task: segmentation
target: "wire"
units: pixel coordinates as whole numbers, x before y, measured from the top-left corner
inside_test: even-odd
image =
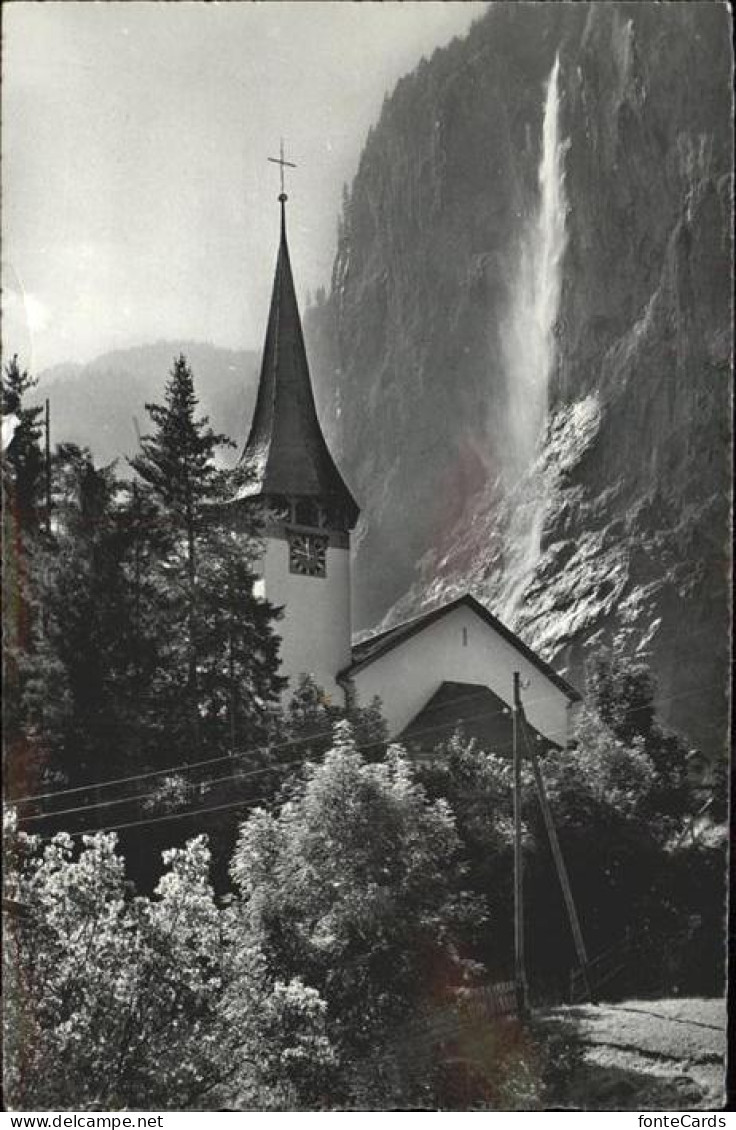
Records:
[[[308,743],[333,736],[333,728],[302,737],[289,739],[268,747],[260,747],[197,762],[186,763],[125,778],[32,796],[4,802],[4,807],[13,808],[18,804],[84,792],[95,788],[106,787],[174,772],[179,769],[186,770],[240,757],[265,755],[276,750],[296,745],[305,748]],[[43,819],[153,798],[159,794],[153,793],[130,796],[27,817],[18,816],[21,822]],[[287,761],[275,762],[255,770],[235,773],[208,781],[191,782],[201,787],[257,775],[291,764],[296,758]],[[511,707],[506,707],[499,711],[483,711],[459,720],[459,723],[495,718],[511,713]],[[448,722],[415,730],[408,740],[457,725],[458,719],[453,719]],[[660,699],[660,702],[680,700],[691,696],[710,683],[701,683],[695,685],[690,691]],[[453,707],[476,698],[478,691],[458,698],[450,702]],[[565,737],[565,731],[552,731],[543,736],[552,740],[558,736]],[[357,744],[358,749],[369,748],[377,744],[375,740]],[[635,707],[623,713],[622,718],[638,713],[643,707]],[[527,700],[526,707],[545,700],[541,698]],[[479,691],[487,689],[479,685]]]
[[[100,789],[152,778],[158,776],[215,764],[241,756],[264,755],[293,744],[299,744],[307,740],[303,738],[292,738],[272,745],[243,750],[193,762],[184,762],[160,769],[109,780],[100,780],[79,786],[55,790],[40,794],[32,794],[3,801],[3,807],[8,808],[41,800],[81,793],[94,789]],[[689,691],[682,694],[657,698],[658,704],[688,697],[695,691]],[[332,735],[332,729],[308,735],[308,740],[314,741]],[[456,706],[477,696],[477,691],[465,696],[457,697],[451,705]],[[566,731],[552,731],[546,735],[551,738],[564,735]],[[533,705],[543,700],[542,698],[527,700],[527,705]],[[708,682],[696,684],[696,689],[712,685]],[[625,714],[636,713],[639,708],[635,708]],[[717,724],[713,723],[709,728],[715,729]],[[479,684],[479,689],[483,688],[483,684]]]
[[[58,796],[70,795],[95,789],[110,787],[119,784],[124,784],[173,772],[185,768],[195,768],[228,760],[237,755],[233,754],[226,754],[214,758],[188,763],[183,763],[158,770],[154,770],[121,778],[104,781],[99,781],[66,789],[55,790],[42,794],[33,794],[3,802],[4,807],[14,807],[19,804],[29,803]]]
[[[69,809],[38,814],[26,817],[19,816],[19,823],[26,824],[33,821],[48,820],[58,816],[75,814],[128,803],[132,804],[157,797],[157,792],[100,802]],[[193,783],[202,789],[232,780],[240,780],[291,767],[298,761],[296,757],[285,761],[275,762],[251,771],[234,773],[223,777]],[[409,740],[431,733],[448,730],[450,726],[457,726],[457,720],[453,719],[448,722],[425,727],[414,732]],[[499,711],[482,711],[460,720],[459,724],[497,717],[510,713],[510,708]],[[156,822],[156,817],[101,829],[89,829],[71,834],[75,835],[86,834],[93,831],[104,831]],[[218,810],[193,808],[165,817],[172,820],[179,816],[184,817],[201,812]],[[331,735],[331,731],[296,740],[305,745],[319,736]],[[358,750],[372,747],[379,743],[373,740],[355,744]],[[245,797],[225,807],[235,807],[239,804],[248,804],[254,797]],[[623,713],[623,717],[637,713],[641,708],[637,707]],[[524,737],[529,752],[528,724],[524,728]],[[696,693],[698,688],[689,692],[672,698],[684,698]],[[457,698],[456,703],[476,696],[465,696],[464,700]]]
[[[14,807],[19,804],[83,792],[93,789],[110,787],[156,776],[213,764],[238,757],[261,755],[289,746],[331,737],[333,732],[331,728],[301,737],[287,739],[272,745],[242,750],[195,762],[184,762],[161,769],[105,781],[91,782],[85,785],[12,799],[4,802],[4,807]],[[475,698],[478,692],[454,699],[455,704]],[[485,689],[479,683],[479,690]],[[543,700],[537,699],[530,701],[537,702]]]
[[[195,808],[176,813],[108,826],[103,828],[86,829],[67,833],[72,837],[93,834],[98,834],[179,819],[252,805],[255,800],[257,806],[259,798],[245,797],[236,801],[206,808]],[[268,811],[272,811],[278,806],[278,802],[258,805]],[[444,727],[428,727],[426,731],[417,731],[417,733],[431,732]],[[355,746],[359,749],[376,744],[374,741]],[[253,773],[268,771],[276,766],[257,771]],[[47,814],[42,818],[47,818],[56,814]],[[38,819],[42,817],[32,817],[25,820]],[[86,807],[78,811],[87,811]],[[43,838],[50,839],[53,837],[49,836]],[[501,711],[496,714],[505,713]]]
[[[135,794],[128,796],[60,810],[19,817],[19,822],[25,824],[33,821],[48,820],[56,817],[84,812],[90,812],[98,809],[127,804],[135,804],[150,799],[160,798],[160,792],[152,792],[143,794]],[[192,783],[192,787],[196,787],[202,789],[230,781],[252,777],[294,764],[296,759],[282,762],[276,762],[253,771],[238,772],[221,777]]]
[[[95,802],[91,804],[28,816],[19,816],[19,822],[24,823],[93,810],[117,805],[137,802],[158,797],[158,792],[128,796],[108,801]],[[209,787],[232,780],[239,780],[256,776],[282,768],[290,767],[297,761],[297,757],[284,761],[271,763],[254,770],[234,773],[223,777],[191,783],[197,787]],[[454,719],[449,722],[426,727],[413,732],[411,739],[425,734],[447,729],[451,726],[456,726],[458,722]],[[498,717],[511,712],[509,708],[499,711],[485,711],[465,717],[462,721],[473,721],[483,718]],[[332,736],[332,731],[326,731],[316,735],[310,735],[305,738],[295,739],[304,748],[318,737]],[[367,749],[384,742],[372,740],[356,744],[355,749]],[[452,705],[463,700],[457,698]],[[464,696],[468,699],[476,696]]]
[[[153,824],[195,816],[199,816],[214,812],[222,811],[239,807],[247,807],[253,798],[244,798],[240,800],[206,808],[191,809],[183,812],[177,813],[113,825],[102,828],[88,829],[66,833],[72,837],[94,834],[101,834],[113,831],[118,831],[134,827]],[[265,804],[260,806],[271,811],[277,805],[273,803],[269,805]],[[49,839],[53,837],[43,837]]]

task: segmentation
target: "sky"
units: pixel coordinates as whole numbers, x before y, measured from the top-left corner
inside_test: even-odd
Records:
[[[3,354],[18,353],[34,373],[65,361],[85,362],[109,350],[162,339],[198,340],[233,349],[261,347],[276,253],[279,171],[267,158],[278,155],[280,137],[297,169],[287,171],[290,244],[299,296],[329,283],[343,183],[353,180],[365,136],[399,77],[470,26],[487,5],[466,0],[388,0],[384,2],[277,0],[230,2],[31,2],[13,0],[3,5],[2,70],[2,200]]]

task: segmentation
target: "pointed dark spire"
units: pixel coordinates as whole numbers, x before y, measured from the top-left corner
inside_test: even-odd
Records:
[[[314,401],[303,334],[289,256],[286,226],[286,194],[282,191],[279,197],[281,208],[281,234],[256,403],[250,431],[241,459],[251,465],[255,477],[245,492],[248,496],[270,496],[307,497],[323,503],[330,511],[342,513],[348,527],[353,528],[360,511],[332,459],[320,426]]]

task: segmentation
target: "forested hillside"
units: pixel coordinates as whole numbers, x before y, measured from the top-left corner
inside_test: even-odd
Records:
[[[187,356],[196,375],[203,410],[211,415],[214,429],[226,432],[242,444],[255,400],[258,358],[255,353],[232,351],[197,342],[161,341],[156,343],[115,351],[101,356],[86,365],[70,363],[55,366],[41,373],[35,398],[50,397],[52,413],[52,441],[67,441],[90,446],[97,461],[103,463],[135,454],[138,444],[137,429],[144,433],[147,426],[145,403],[159,401],[174,358],[183,353]]]

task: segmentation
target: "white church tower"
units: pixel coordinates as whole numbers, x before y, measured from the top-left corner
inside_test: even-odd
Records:
[[[295,688],[300,674],[311,674],[335,704],[344,704],[345,692],[336,681],[336,675],[351,664],[350,535],[360,511],[329,453],[316,412],[286,237],[285,192],[279,195],[281,210],[281,234],[256,403],[250,432],[240,460],[252,471],[252,478],[239,494],[239,500],[257,502],[268,516],[264,530],[265,550],[260,563],[262,596],[283,610],[283,618],[275,625],[281,639],[281,674],[289,679],[287,697]]]

